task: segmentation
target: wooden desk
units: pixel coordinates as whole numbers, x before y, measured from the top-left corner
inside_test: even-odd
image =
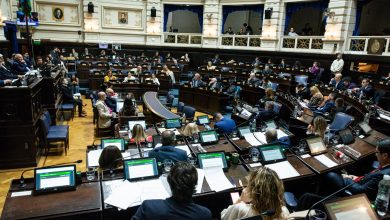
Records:
[[[349,145],[352,148],[361,154],[361,156],[357,158],[354,156],[343,150],[343,152],[353,159],[358,160],[359,160],[368,156],[375,154],[376,149],[375,146],[371,145],[359,138],[355,138],[355,142]]]
[[[228,140],[225,136],[220,136],[220,139],[217,144],[208,145],[202,146],[207,152],[221,151],[230,152],[237,152],[237,150],[235,148]],[[191,145],[196,143],[194,143],[187,138],[186,139],[187,145],[188,145],[191,151],[195,154],[199,153],[201,152],[197,149],[198,148]],[[201,143],[197,143],[195,144],[200,144]]]
[[[1,219],[43,219],[99,219],[101,218],[102,208],[101,191],[99,182],[92,182],[90,183],[86,183],[79,185],[75,191],[61,192],[35,196],[31,195],[27,196],[11,197],[12,192],[8,192]]]
[[[179,101],[185,103],[185,105],[190,105],[197,109],[197,111],[200,111],[212,114],[216,112],[224,112],[226,104],[229,98],[229,96],[223,93],[216,92],[208,90],[201,88],[192,88],[188,86],[180,86],[179,91]]]

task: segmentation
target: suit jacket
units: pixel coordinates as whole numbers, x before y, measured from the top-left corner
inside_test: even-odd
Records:
[[[272,110],[264,110],[262,111],[261,111],[258,113],[257,120],[260,120],[265,121],[273,119],[273,118],[278,115]]]
[[[17,76],[12,74],[10,70],[6,67],[2,65],[0,67],[0,78],[1,80],[10,79],[14,79],[18,78]]]
[[[138,209],[136,213],[132,218],[132,220],[154,219],[167,220],[177,219],[178,220],[212,220],[212,215],[209,209],[191,202],[192,203],[186,204],[178,204],[172,197],[164,200],[145,200]]]
[[[236,128],[236,124],[234,120],[227,118],[222,118],[222,119],[214,124],[214,128],[216,129],[218,133],[230,133]]]
[[[379,181],[383,180],[383,175],[390,175],[390,165],[389,165],[384,168],[376,172],[369,173],[366,177],[356,184],[352,185],[348,190],[353,194],[365,193],[369,199],[371,201],[375,200],[377,194]]]
[[[343,81],[340,81],[337,85],[335,80],[331,80],[331,83],[330,83],[335,89],[336,90],[343,90],[344,89],[344,85]]]
[[[186,151],[182,150],[183,149],[176,148],[173,146],[163,146],[155,148],[149,152],[149,157],[155,157],[157,161],[162,163],[164,160],[168,159],[174,161],[172,162],[183,161],[187,161],[188,156],[187,155]]]
[[[105,101],[106,105],[113,111],[116,111],[116,100],[113,98],[107,96]]]
[[[28,72],[27,66],[24,62],[24,64],[16,61],[12,64],[11,69],[13,74],[17,75],[23,73],[21,74],[26,74],[24,73]]]
[[[105,101],[99,100],[96,103],[96,107],[98,111],[99,117],[98,124],[99,128],[107,128],[111,126],[111,120],[112,114],[110,111],[110,110],[104,102]]]
[[[195,88],[204,86],[206,84],[201,80],[194,80],[193,78],[192,83],[192,87],[194,87]]]
[[[324,105],[324,106],[317,110],[315,111],[318,112],[322,113],[329,112],[335,107],[335,104],[333,100],[329,101],[326,101]]]
[[[361,87],[359,91],[359,96],[362,92],[367,98],[368,99],[370,99],[374,97],[374,88],[370,85],[366,86],[365,88]]]
[[[209,85],[209,90],[219,90],[221,86],[218,82],[216,82],[214,83]]]
[[[69,87],[62,85],[60,86],[60,90],[62,94],[63,101],[69,103],[73,103],[74,101],[73,95],[71,89]]]

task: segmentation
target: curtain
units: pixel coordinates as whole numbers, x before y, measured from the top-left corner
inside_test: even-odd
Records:
[[[370,2],[372,1],[370,0],[359,0],[357,1],[356,10],[356,16],[355,25],[353,33],[353,36],[359,36],[360,34],[360,28],[359,30],[360,24],[362,11],[364,6]]]
[[[222,29],[222,33],[226,32],[225,31],[224,29],[225,23],[229,14],[234,12],[241,11],[254,11],[260,13],[260,17],[262,18],[263,17],[264,5],[262,4],[260,5],[251,5],[233,6],[223,6],[223,18]]]
[[[286,8],[285,30],[285,34],[286,33],[288,32],[287,28],[288,29],[291,19],[294,13],[302,9],[307,8],[313,8],[317,9],[321,11],[321,14],[327,7],[328,9],[329,1],[330,0],[319,0],[321,1],[312,2],[292,3],[287,3]],[[326,25],[326,18],[328,17],[324,17],[322,21],[323,24]]]
[[[174,11],[181,10],[185,10],[193,12],[197,14],[198,16],[199,23],[201,28],[201,33],[203,29],[203,5],[189,5],[191,6],[176,5],[164,4],[164,32],[166,32],[168,28],[167,26],[168,18],[169,13]]]

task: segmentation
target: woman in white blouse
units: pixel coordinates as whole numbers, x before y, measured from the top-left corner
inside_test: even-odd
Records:
[[[154,73],[153,75],[152,73],[151,78],[146,78],[146,80],[151,80],[153,83],[154,84],[158,85],[159,87],[160,83],[158,79]]]
[[[250,173],[247,187],[243,191],[241,197],[232,205],[225,209],[221,213],[221,220],[232,220],[251,217],[258,215],[266,211],[272,210],[276,213],[272,216],[262,216],[264,220],[279,219],[287,219],[289,213],[288,209],[284,205],[284,187],[282,182],[277,175],[276,172],[266,167],[261,167],[256,171]]]

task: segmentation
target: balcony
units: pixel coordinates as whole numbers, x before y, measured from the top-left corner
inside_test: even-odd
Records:
[[[164,44],[172,45],[177,46],[183,46],[200,47],[202,44],[202,34],[198,33],[177,33],[165,32],[164,35]]]
[[[390,56],[390,36],[352,36],[348,38],[346,47],[345,52],[351,54],[355,54],[364,55],[368,54],[379,55]]]
[[[222,48],[226,47],[229,48],[260,48],[261,46],[261,35],[221,35],[219,38],[219,46]]]
[[[323,49],[323,36],[300,36],[292,37],[288,36],[284,36],[280,39],[282,40],[281,45],[281,50],[284,51],[295,51],[298,49],[302,51],[303,50],[309,52],[318,52],[318,51]]]

